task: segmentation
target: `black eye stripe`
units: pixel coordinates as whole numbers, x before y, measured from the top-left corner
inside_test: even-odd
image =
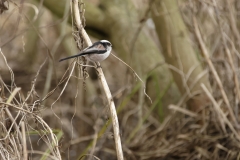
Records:
[[[101,42],[103,46],[106,46],[104,47],[108,46],[112,46],[112,44],[110,42],[104,41],[102,42]]]

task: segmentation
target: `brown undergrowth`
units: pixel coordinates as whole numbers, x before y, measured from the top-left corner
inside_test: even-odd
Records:
[[[236,5],[230,4],[226,1],[201,1],[187,2],[180,2],[180,7],[191,37],[191,42],[198,53],[199,58],[208,73],[212,91],[202,86],[203,91],[209,99],[197,113],[186,109],[186,104],[182,101],[176,105],[164,106],[172,112],[161,123],[157,117],[154,108],[160,104],[161,98],[153,100],[153,104],[149,104],[147,98],[143,100],[144,95],[140,83],[135,82],[131,83],[122,80],[126,72],[124,67],[112,58],[103,63],[103,68],[110,68],[105,72],[118,110],[121,132],[122,143],[125,159],[134,160],[142,159],[179,160],[233,160],[240,159],[239,118],[239,58],[240,42],[238,30],[239,26],[239,5],[236,0]],[[1,52],[0,93],[0,159],[36,159],[77,159],[82,156],[88,156],[92,154],[102,159],[115,159],[114,141],[112,137],[111,122],[104,97],[96,79],[96,75],[88,68],[89,76],[86,81],[86,86],[81,85],[83,80],[80,75],[79,64],[74,68],[68,68],[66,64],[55,64],[55,74],[49,84],[45,83],[50,66],[49,61],[45,61],[42,53],[46,53],[45,49],[39,48],[41,55],[37,59],[30,71],[25,71],[26,67],[17,59],[18,55],[10,51],[15,50],[21,53],[25,42],[23,37],[16,37],[16,39],[8,42]],[[64,86],[63,82],[69,78],[70,80],[58,102],[56,102]],[[44,37],[50,33],[50,39],[54,39],[57,33],[45,31],[41,33]],[[47,95],[42,95],[44,87],[49,89],[45,92],[52,96],[46,97],[45,101],[40,101]],[[16,26],[10,19],[5,21],[4,25]],[[138,114],[138,105],[143,105],[142,116]],[[1,30],[1,37],[9,38]],[[63,55],[55,55],[57,60]],[[223,90],[226,94],[227,100],[223,96]],[[56,46],[60,48],[58,54],[62,50],[61,46]],[[201,35],[197,36],[198,28]],[[68,77],[72,70],[73,75]],[[226,105],[228,100],[230,108]],[[209,67],[212,62],[213,68]],[[64,77],[61,81],[59,77]],[[51,40],[52,44],[55,40]]]

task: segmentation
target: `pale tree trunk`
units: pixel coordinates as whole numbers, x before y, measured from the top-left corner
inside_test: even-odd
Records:
[[[204,73],[202,65],[197,58],[196,53],[193,47],[189,38],[189,34],[181,16],[176,0],[163,0],[161,1],[156,1],[152,9],[152,17],[155,24],[159,39],[165,59],[172,69],[173,76],[176,83],[182,95],[187,94],[186,100],[188,100],[189,107],[194,110],[197,110],[205,105],[206,100],[206,96],[202,94],[202,91],[200,85],[202,83],[209,87],[208,75]]]

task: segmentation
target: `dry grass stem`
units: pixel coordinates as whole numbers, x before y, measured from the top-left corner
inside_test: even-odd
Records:
[[[171,106],[170,104],[168,108],[172,110],[177,111],[189,116],[193,117],[197,117],[199,116],[195,113],[189,110],[187,110],[183,108],[177,107],[179,106],[173,105],[171,103]]]
[[[28,160],[27,146],[26,139],[26,135],[25,126],[24,122],[21,122],[22,135],[23,137],[22,136],[23,142],[22,146],[23,144],[23,160]]]
[[[240,137],[239,135],[231,123],[227,118],[225,114],[215,100],[212,96],[210,92],[209,92],[205,86],[205,85],[202,84],[201,86],[204,91],[207,95],[208,97],[212,102],[214,106],[215,110],[218,115],[219,121],[221,125],[224,132],[226,133],[225,124],[229,125],[228,126],[234,134],[239,141],[240,141]]]
[[[231,120],[233,121],[234,125],[238,126],[238,124],[232,109],[229,102],[228,98],[225,91],[224,90],[222,83],[218,75],[218,73],[217,73],[211,60],[210,60],[208,51],[202,39],[202,37],[200,33],[199,27],[198,26],[197,21],[195,17],[193,17],[193,21],[194,29],[196,30],[194,30],[198,41],[203,55],[207,62],[210,68],[211,72],[212,72],[220,90],[224,101],[226,103],[228,110],[230,114]]]

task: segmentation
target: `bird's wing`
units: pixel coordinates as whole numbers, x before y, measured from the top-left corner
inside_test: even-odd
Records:
[[[80,56],[90,54],[94,54],[92,53],[98,54],[102,54],[106,52],[107,51],[104,47],[104,49],[94,48],[90,48],[86,50],[84,50],[77,55]]]
[[[85,49],[78,54],[64,58],[63,58],[58,61],[63,61],[68,59],[77,57],[89,54],[94,54],[92,53],[99,54],[103,54],[107,51],[103,45],[101,43],[95,42],[93,45]]]
[[[85,51],[95,49],[100,50],[104,50],[105,52],[106,49],[102,43],[98,41],[98,42],[93,43],[92,45],[88,47],[81,51],[81,53],[84,53]]]
[[[107,51],[106,48],[101,44],[103,43],[97,42],[96,41],[93,45],[85,49],[78,54],[78,56],[80,56],[94,53],[97,54],[102,54],[106,52]]]

